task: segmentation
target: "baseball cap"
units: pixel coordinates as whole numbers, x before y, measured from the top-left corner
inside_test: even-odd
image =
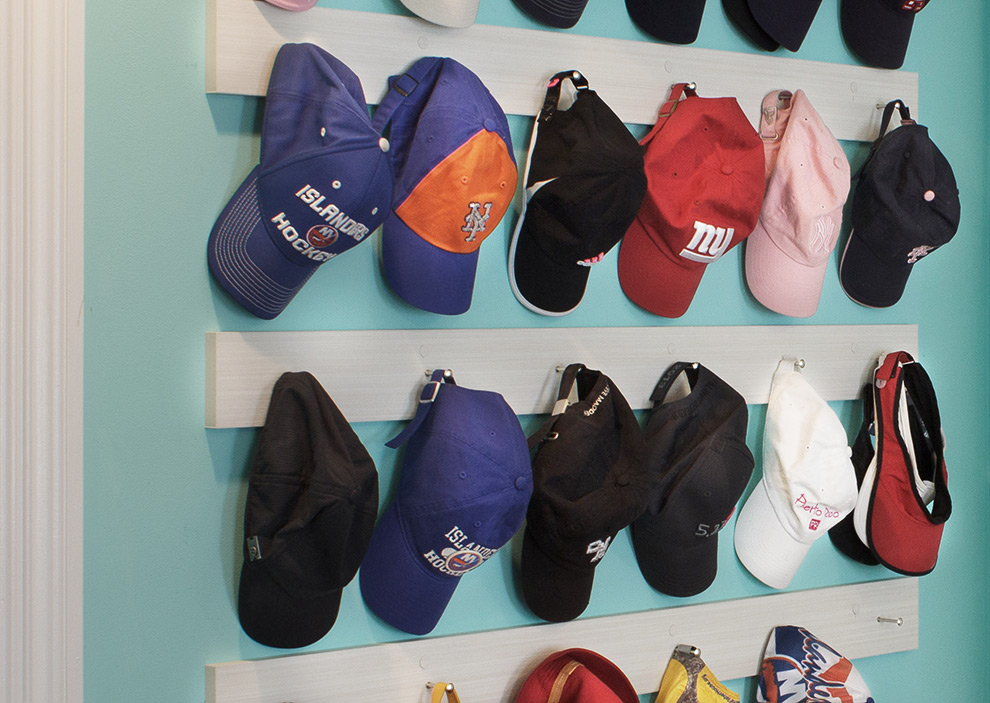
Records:
[[[907,352],[901,351],[882,356],[874,375],[872,424],[876,435],[876,452],[864,475],[853,517],[853,525],[860,542],[867,545],[878,561],[894,571],[907,575],[925,575],[934,569],[945,523],[951,515],[951,499],[948,491],[943,436],[937,401],[932,383],[922,366]]]
[[[788,703],[792,701],[842,701],[846,703],[874,703],[873,698],[864,680],[851,661],[803,627],[791,626],[778,626],[772,630],[765,650],[758,682],[756,699],[758,703]]]
[[[553,653],[541,662],[529,675],[523,683],[516,698],[516,703],[601,703],[639,703],[639,698],[634,688],[626,676],[614,663],[597,653],[589,650],[574,648]]]
[[[735,551],[743,564],[758,580],[779,590],[788,586],[814,542],[851,512],[856,502],[856,482],[844,428],[835,413],[803,377],[792,360],[781,360],[774,375],[768,403],[763,448],[763,477],[744,504],[736,521],[734,536]]]
[[[302,11],[310,9],[317,4],[317,0],[265,0],[275,6],[286,10],[295,11]]]
[[[245,309],[263,319],[276,318],[320,265],[367,239],[388,215],[393,178],[386,154],[389,145],[372,127],[358,76],[337,59],[313,44],[284,44],[276,55],[267,91],[262,129],[260,161],[239,187],[214,225],[208,244],[208,265],[218,283]]]
[[[655,703],[739,703],[739,696],[719,681],[700,656],[700,648],[682,644],[675,647],[664,673]]]
[[[371,535],[378,509],[378,476],[374,463],[350,425],[317,380],[307,372],[285,373],[276,381],[251,467],[244,516],[244,556],[238,592],[238,614],[243,631],[256,641],[269,647],[292,648],[310,645],[325,636],[336,621],[343,587],[355,576]]]
[[[816,313],[830,255],[835,246],[841,225],[842,211],[850,186],[850,167],[842,149],[802,90],[770,92],[764,99],[760,125],[767,160],[768,180],[759,222],[746,242],[745,269],[750,292],[766,307],[781,314],[796,317],[808,317]]]
[[[639,516],[645,508],[647,484],[642,433],[631,408],[609,377],[599,371],[586,368],[583,364],[569,364],[563,372],[557,400],[550,418],[528,441],[537,450],[533,459],[534,492],[528,508],[521,557],[521,580],[525,603],[536,616],[553,623],[577,618],[587,607],[592,590],[595,567],[602,561],[616,534]]]
[[[396,497],[384,512],[372,536],[358,579],[365,604],[384,621],[408,634],[423,635],[434,629],[463,575],[479,567],[500,549],[521,526],[532,490],[531,464],[525,437],[516,416],[500,394],[457,386],[450,371],[436,370],[422,391],[416,417],[386,446],[395,447],[406,444]]]
[[[632,539],[638,564],[643,576],[653,588],[665,594],[683,597],[697,595],[710,586],[716,576],[718,556],[718,533],[728,521],[752,474],[754,459],[745,443],[748,413],[744,397],[700,363],[678,362],[671,366],[659,380],[651,396],[654,403],[644,433],[650,487],[648,509],[631,525]]]
[[[880,308],[892,306],[900,300],[914,264],[953,239],[961,217],[958,190],[951,166],[929,136],[928,129],[911,119],[909,109],[898,99],[887,104],[883,114],[879,135],[858,175],[851,212],[852,229],[839,265],[840,282],[845,292],[853,301],[868,307]],[[888,134],[886,130],[895,106],[901,114],[901,126]]]
[[[563,71],[552,77],[548,83],[545,102],[534,124],[524,179],[525,189],[524,208],[514,229],[509,252],[509,278],[514,295],[527,309],[543,315],[558,316],[572,312],[583,299],[592,266],[602,260],[624,234],[642,202],[646,187],[642,149],[623,123],[602,100],[578,71]],[[567,109],[560,109],[562,85],[569,81],[577,91],[573,104]]]
[[[507,121],[502,109],[474,73],[451,58],[428,57],[418,60],[406,73],[389,78],[389,89],[374,116],[373,125],[380,131],[390,123],[391,160],[395,175],[392,208],[382,232],[382,259],[384,274],[389,286],[405,301],[424,310],[442,314],[461,314],[470,308],[480,245],[497,226],[514,198],[517,175]]]
[[[764,190],[764,154],[762,142],[734,98],[699,98],[692,83],[673,85],[669,100],[661,108],[656,125],[641,142],[646,148],[645,163],[648,185],[647,194],[619,249],[618,277],[625,296],[641,307],[663,317],[679,317],[687,311],[708,264],[718,260],[753,231],[759,216]]]
[[[552,27],[564,29],[573,27],[579,20],[584,10],[588,0],[513,0],[514,4],[521,10],[537,21]]]
[[[635,24],[646,33],[663,41],[678,44],[690,44],[697,40],[706,0],[625,0],[628,13]]]
[[[477,16],[480,0],[401,0],[402,4],[408,9],[420,17],[435,24],[455,28],[466,28],[473,24]]]
[[[766,51],[776,51],[781,44],[768,34],[759,24],[751,11],[748,0],[722,0],[723,9],[726,15],[747,38],[760,48]]]
[[[878,68],[897,69],[902,66],[911,35],[915,15],[928,5],[929,0],[841,0],[840,19],[842,35],[847,45],[864,63]]]

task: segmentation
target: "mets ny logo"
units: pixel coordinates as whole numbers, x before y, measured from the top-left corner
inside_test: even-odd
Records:
[[[465,224],[460,230],[469,234],[465,239],[466,242],[476,241],[477,233],[485,231],[490,215],[490,210],[493,204],[492,202],[487,202],[483,204],[476,202],[471,202],[469,205],[470,211],[465,217]],[[482,213],[482,206],[484,209]]]

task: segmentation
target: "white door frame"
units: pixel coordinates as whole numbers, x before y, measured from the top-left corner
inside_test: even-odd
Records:
[[[5,0],[0,3],[0,701],[79,703],[83,701],[82,634],[83,306],[84,0]]]

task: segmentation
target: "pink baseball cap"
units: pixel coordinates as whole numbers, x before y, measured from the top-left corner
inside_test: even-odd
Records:
[[[767,187],[758,224],[746,243],[745,261],[746,279],[751,292],[766,308],[791,317],[809,317],[816,312],[826,272],[828,258],[836,244],[841,224],[842,210],[850,189],[850,166],[839,144],[801,90],[773,91],[764,98],[759,132],[764,141]]]
[[[280,8],[291,11],[302,11],[307,10],[316,5],[318,0],[265,0],[269,3]]]

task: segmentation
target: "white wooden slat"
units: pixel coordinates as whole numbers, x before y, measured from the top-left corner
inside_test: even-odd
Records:
[[[803,89],[838,139],[870,142],[876,137],[882,105],[895,98],[902,99],[920,116],[917,73],[810,61],[791,57],[738,53],[641,41],[584,36],[573,33],[477,25],[462,30],[440,27],[414,17],[316,7],[301,13],[288,12],[257,0],[208,0],[206,91],[263,96],[277,48],[287,42],[311,42],[326,49],[350,67],[361,78],[368,101],[376,103],[384,93],[387,79],[424,55],[450,56],[476,72],[508,114],[535,115],[542,102],[545,79],[561,70],[578,69],[588,77],[591,85],[627,124],[652,124],[672,82],[695,81],[702,97],[734,96],[755,126],[764,94],[776,89]]]
[[[551,652],[573,647],[591,649],[611,660],[625,673],[640,695],[657,690],[670,653],[678,643],[700,646],[702,657],[719,679],[728,680],[757,675],[768,634],[775,625],[801,625],[851,659],[918,648],[918,585],[916,577],[887,580],[579,620],[561,624],[544,624],[497,631],[412,640],[350,649],[208,665],[206,669],[206,703],[324,703],[328,701],[389,701],[393,703],[419,703],[425,699],[426,682],[453,681],[462,700],[477,703],[510,703],[528,672]],[[877,617],[902,618],[902,625],[877,621]]]
[[[577,361],[606,373],[635,410],[650,407],[649,395],[663,371],[675,361],[700,361],[756,405],[767,402],[771,377],[782,356],[805,359],[805,377],[826,401],[856,399],[881,353],[903,349],[917,356],[917,325],[785,325],[773,326],[375,330],[294,332],[207,332],[206,426],[213,428],[262,426],[274,382],[284,371],[308,371],[316,376],[350,422],[408,419],[413,416],[428,369],[450,368],[460,386],[500,392],[518,415],[549,413],[559,382],[557,368]]]

